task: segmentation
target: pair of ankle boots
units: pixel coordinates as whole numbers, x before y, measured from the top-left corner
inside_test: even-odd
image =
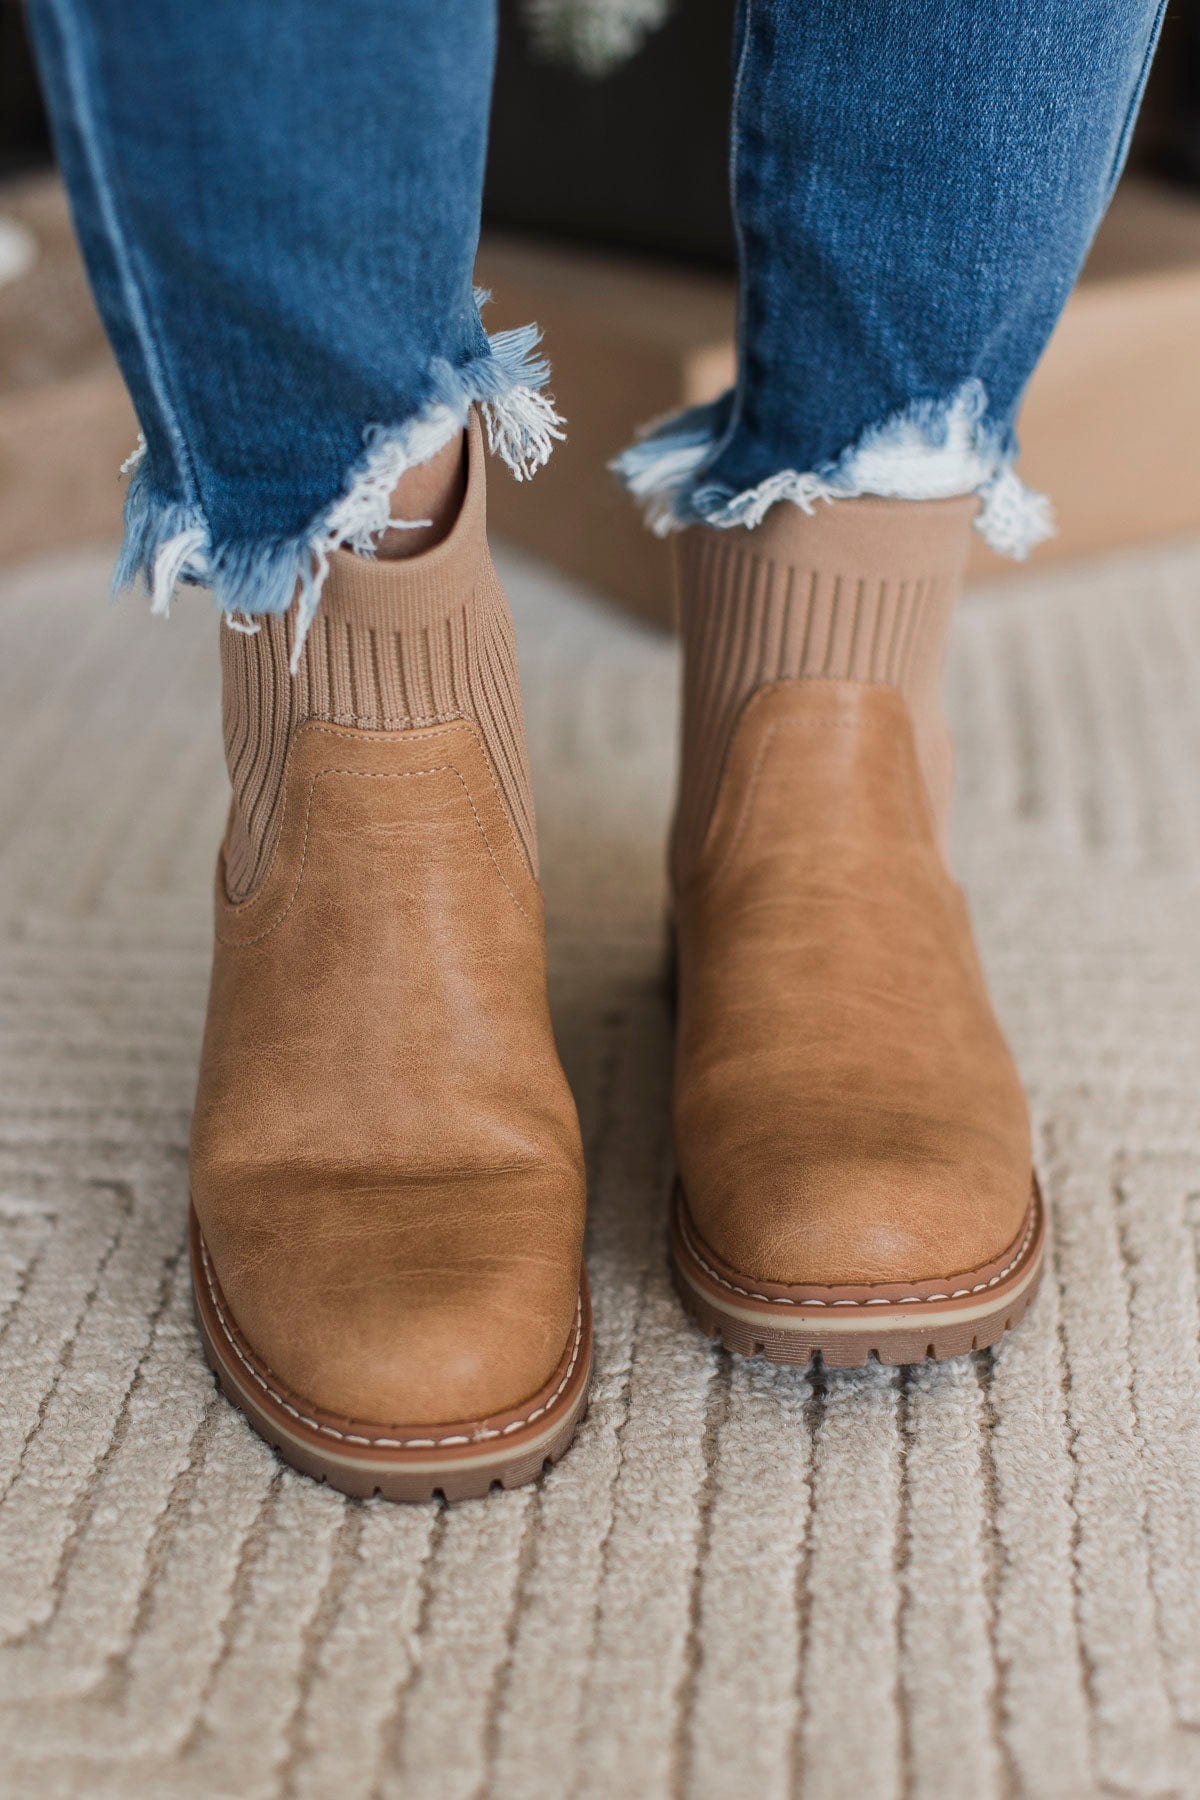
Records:
[[[235,795],[217,878],[215,955],[191,1153],[191,1251],[202,1339],[225,1392],[290,1463],[348,1493],[410,1500],[465,1497],[527,1480],[566,1449],[586,1404],[593,1340],[582,1249],[586,1187],[576,1111],[555,1048],[546,995],[543,919],[511,620],[487,552],[482,439],[471,427],[466,502],[448,539],[412,561],[378,564],[339,553],[294,675],[290,618],[223,636],[226,748]],[[1024,1312],[1040,1272],[1043,1236],[1023,1094],[988,1002],[961,897],[939,847],[950,765],[938,699],[942,653],[973,503],[842,503],[811,518],[782,505],[752,534],[690,530],[680,543],[685,655],[684,763],[671,857],[679,1005],[673,1112],[679,1177],[671,1209],[670,1259],[683,1304],[732,1350],[790,1363],[908,1362],[989,1345]]]

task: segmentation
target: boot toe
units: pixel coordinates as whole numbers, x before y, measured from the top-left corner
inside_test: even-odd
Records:
[[[300,1226],[272,1242],[210,1243],[211,1257],[228,1311],[256,1359],[287,1403],[380,1430],[477,1422],[517,1410],[550,1382],[576,1325],[581,1265],[578,1251],[540,1255],[527,1248],[519,1218],[527,1219],[529,1240],[538,1242],[537,1218],[552,1202],[553,1183],[544,1180],[522,1198],[502,1188],[492,1209],[480,1207],[477,1186],[468,1210],[449,1193],[406,1209],[403,1194],[376,1214],[389,1222],[367,1236],[345,1227],[344,1196],[316,1195],[303,1211],[315,1226],[307,1235]],[[456,1214],[465,1220],[461,1240],[453,1224]]]
[[[684,1183],[689,1212],[702,1239],[729,1268],[763,1283],[785,1286],[855,1289],[896,1284],[941,1284],[1002,1260],[1025,1226],[1030,1202],[1029,1170],[997,1168],[987,1157],[960,1147],[954,1155],[902,1154],[894,1148],[873,1154],[814,1155],[779,1148],[743,1159],[738,1175],[729,1172],[694,1191]]]

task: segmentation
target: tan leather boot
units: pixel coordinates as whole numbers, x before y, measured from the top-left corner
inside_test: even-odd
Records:
[[[415,560],[386,564],[338,555],[296,677],[287,677],[292,621],[268,620],[255,638],[225,633],[226,727],[235,801],[217,879],[215,956],[191,1149],[192,1253],[200,1330],[224,1391],[289,1462],[348,1493],[407,1500],[474,1495],[528,1479],[566,1448],[585,1404],[592,1352],[589,1305],[581,1258],[585,1184],[577,1117],[555,1048],[546,997],[542,899],[531,861],[533,837],[509,616],[486,550],[482,442],[472,429],[467,500],[450,538]]]
[[[1043,1259],[1044,1217],[1032,1171],[1028,1116],[1018,1077],[989,1005],[962,896],[943,863],[939,814],[949,792],[948,743],[937,697],[946,629],[965,554],[973,502],[907,503],[861,500],[823,508],[814,518],[780,505],[754,533],[686,532],[680,547],[681,606],[686,648],[684,770],[673,857],[679,981],[674,1123],[679,1179],[670,1245],[678,1289],[692,1315],[733,1350],[802,1365],[818,1350],[828,1364],[905,1363],[986,1346],[1020,1318],[1034,1292]]]

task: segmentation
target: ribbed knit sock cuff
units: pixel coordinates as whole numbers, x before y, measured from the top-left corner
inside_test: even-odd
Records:
[[[266,872],[277,834],[288,745],[296,728],[310,718],[366,730],[404,730],[463,718],[474,722],[483,738],[518,835],[536,874],[536,839],[512,617],[487,550],[482,437],[472,423],[466,500],[455,526],[443,542],[412,560],[378,561],[334,552],[319,612],[305,640],[294,677],[289,674],[296,614],[266,617],[252,634],[223,627],[221,643],[225,748],[233,795],[225,848],[225,884],[231,901],[252,895]]]
[[[941,826],[950,800],[951,754],[941,706],[941,678],[950,621],[961,583],[977,501],[970,498],[917,502],[864,499],[840,501],[807,515],[793,505],[779,505],[754,529],[693,527],[676,538],[676,566],[684,663],[682,764],[673,845],[673,869],[678,884],[695,864],[712,814],[725,756],[740,711],[755,689],[780,680],[819,678],[881,683],[897,689],[908,703],[931,805]]]

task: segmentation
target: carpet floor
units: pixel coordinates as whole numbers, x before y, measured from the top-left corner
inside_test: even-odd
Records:
[[[183,1245],[186,1137],[206,979],[211,861],[223,820],[213,617],[201,598],[182,600],[169,626],[103,603],[108,558],[98,552],[26,566],[0,577],[0,951],[0,1788],[15,1800],[289,1800],[335,1793],[341,1799],[858,1800],[1200,1795],[1200,547],[1186,545],[1008,583],[962,611],[951,671],[962,775],[956,844],[998,1004],[1032,1093],[1040,1171],[1054,1215],[1052,1269],[1028,1321],[1000,1351],[944,1366],[812,1376],[731,1360],[689,1327],[670,1292],[663,1259],[670,1024],[663,979],[661,842],[671,780],[675,659],[672,646],[511,557],[504,566],[519,617],[551,929],[554,1009],[588,1147],[598,1367],[592,1408],[574,1449],[540,1486],[447,1510],[352,1503],[283,1469],[213,1390],[191,1324]]]

